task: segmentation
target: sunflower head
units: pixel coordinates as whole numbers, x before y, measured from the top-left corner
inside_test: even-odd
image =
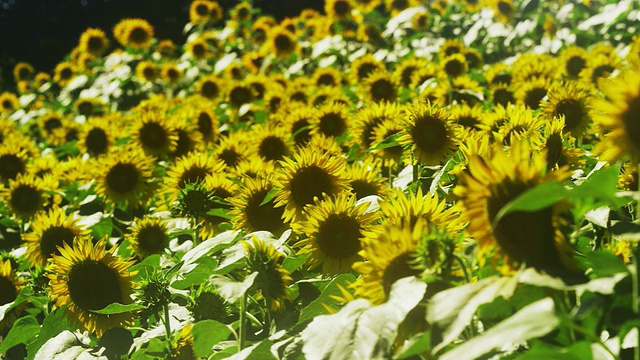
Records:
[[[394,102],[397,97],[397,85],[393,76],[385,70],[386,71],[378,70],[369,74],[364,80],[362,84],[363,91],[366,93],[368,98],[373,102]]]
[[[23,81],[28,81],[32,79],[35,74],[35,69],[31,64],[24,62],[19,62],[14,66],[13,71],[14,79],[17,83]]]
[[[159,70],[155,63],[148,61],[140,61],[136,66],[136,76],[143,82],[148,83],[152,83],[160,76]]]
[[[82,33],[79,42],[79,47],[81,51],[92,55],[98,57],[100,56],[108,49],[109,43],[105,32],[100,29],[96,28],[89,28]]]
[[[66,311],[70,318],[79,328],[99,337],[108,329],[132,323],[134,315],[130,312],[110,315],[99,314],[94,312],[114,303],[128,304],[132,303],[131,294],[133,293],[132,282],[135,273],[130,271],[131,262],[113,255],[113,250],[106,251],[106,237],[94,244],[90,237],[80,237],[75,239],[72,246],[65,243],[60,251],[60,255],[53,255],[50,264],[47,268],[50,282],[49,296],[55,307],[67,306]]]
[[[275,188],[275,184],[268,178],[261,177],[257,179],[247,178],[243,178],[243,186],[240,192],[228,201],[235,207],[229,214],[233,216],[232,223],[237,230],[245,229],[249,232],[262,231],[268,231],[276,236],[280,236],[288,227],[288,224],[283,220],[284,208],[275,206],[275,198],[272,198],[265,202],[267,197]]]
[[[63,208],[54,207],[47,212],[41,212],[37,214],[32,222],[32,231],[23,235],[23,239],[27,248],[25,256],[28,261],[32,266],[41,267],[46,265],[48,259],[55,255],[60,255],[60,248],[65,244],[72,245],[75,237],[87,236],[90,232],[77,224],[77,220],[72,216],[66,215]]]
[[[586,86],[582,86],[577,83],[570,82],[561,84],[559,83],[551,87],[547,95],[549,99],[541,104],[543,113],[550,119],[557,117],[564,117],[564,132],[569,133],[577,137],[581,137],[585,135],[589,129],[592,121],[591,112],[591,92]]]
[[[263,46],[265,50],[273,53],[280,58],[284,58],[288,56],[297,51],[298,47],[298,43],[295,35],[284,28],[280,27],[274,27],[269,31],[267,40]]]
[[[407,115],[404,120],[405,131],[398,139],[401,145],[410,147],[414,155],[414,161],[427,165],[437,165],[446,161],[448,157],[452,155],[457,148],[459,132],[459,127],[450,119],[448,114],[440,107],[426,103],[419,103],[410,105],[407,111]]]
[[[343,173],[346,164],[343,158],[333,156],[331,152],[324,153],[320,147],[309,146],[304,148],[300,148],[298,152],[293,154],[292,158],[287,157],[281,162],[282,168],[276,173],[276,185],[281,189],[275,194],[276,206],[286,206],[283,217],[286,221],[295,220],[301,218],[304,212],[304,207],[314,202],[314,198],[323,196],[323,194],[334,195],[348,188],[348,183]]]
[[[11,259],[0,259],[0,306],[7,304],[14,301],[24,286],[24,281],[17,276],[17,270],[15,265],[13,265]],[[14,308],[14,309],[4,314],[4,318],[0,322],[0,331],[3,331],[7,328],[11,327],[19,314],[20,308]]]
[[[18,109],[20,106],[18,97],[12,92],[2,92],[0,95],[0,114],[5,113],[10,113]]]
[[[459,76],[466,72],[468,68],[468,63],[467,65],[466,59],[463,54],[457,53],[448,56],[442,60],[442,67],[444,71],[449,77],[454,78]]]
[[[318,109],[310,122],[313,126],[312,130],[312,134],[321,134],[327,137],[339,137],[347,131],[349,117],[348,108],[346,105],[339,103],[327,103]]]
[[[146,108],[142,108],[137,120],[131,123],[129,131],[136,141],[144,151],[148,155],[159,157],[167,156],[170,152],[174,151],[177,145],[178,135],[175,129],[175,125],[172,117],[166,115],[164,111],[160,109]]]
[[[171,299],[171,293],[169,290],[170,283],[168,278],[165,273],[155,270],[148,273],[146,273],[144,277],[137,285],[135,295],[137,302],[145,307],[142,311],[140,315],[144,317],[148,317],[157,314],[165,308],[163,307],[168,306]]]
[[[162,254],[167,246],[168,246],[169,238],[168,228],[164,220],[158,217],[151,217],[145,216],[145,217],[136,221],[134,226],[129,228],[129,233],[125,235],[126,238],[129,242],[134,254],[135,254],[141,259],[154,254]]]
[[[114,36],[119,43],[123,46],[138,50],[146,49],[150,46],[154,38],[154,28],[146,20],[137,18],[122,19],[118,24],[116,24],[113,30]]]
[[[67,85],[74,77],[77,70],[75,66],[70,62],[62,62],[55,66],[54,73],[54,81],[61,86]]]
[[[299,254],[308,253],[307,263],[310,270],[322,264],[322,272],[329,275],[350,272],[352,264],[360,258],[359,252],[362,247],[361,243],[365,232],[371,227],[377,216],[373,213],[365,213],[370,203],[364,202],[357,206],[355,196],[348,192],[343,192],[335,196],[324,195],[322,200],[318,199],[313,205],[309,205],[305,209],[307,216],[306,221],[293,222],[292,227],[295,232],[306,235],[306,238],[296,243],[295,247],[300,247]]]
[[[189,299],[187,306],[193,317],[196,322],[203,320],[215,320],[223,323],[229,315],[229,305],[221,295],[216,290],[212,285],[201,285],[194,293],[192,298]]]
[[[246,241],[242,243],[246,251],[247,269],[251,272],[259,273],[253,285],[259,290],[267,305],[273,312],[284,308],[286,301],[291,301],[291,296],[287,291],[289,284],[293,281],[288,271],[281,266],[282,258],[272,245],[268,245],[263,241],[253,236],[251,242]]]
[[[49,202],[50,194],[56,192],[58,187],[57,180],[50,176],[42,178],[37,177],[31,174],[20,174],[13,180],[9,180],[9,187],[0,190],[0,193],[9,210],[14,216],[23,220],[29,220],[37,213]]]

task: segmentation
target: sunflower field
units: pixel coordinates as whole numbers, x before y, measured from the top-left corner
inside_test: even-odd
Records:
[[[122,19],[110,29],[89,28],[78,36],[78,45],[48,74],[23,61],[14,67],[15,89],[0,94],[0,359],[66,360],[71,359],[640,359],[640,319],[638,170],[640,162],[640,21],[640,2],[631,0],[326,0],[324,14],[312,9],[278,22],[244,1],[227,10],[212,0],[191,0],[184,45],[154,37],[154,26],[141,18]]]

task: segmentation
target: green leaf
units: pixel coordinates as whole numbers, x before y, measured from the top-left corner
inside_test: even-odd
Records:
[[[502,207],[495,217],[492,224],[492,228],[495,228],[503,217],[512,212],[521,211],[533,212],[544,209],[553,205],[567,196],[568,191],[560,182],[546,182],[538,185],[526,191]]]
[[[621,259],[609,252],[602,252],[594,251],[586,254],[586,258],[590,261],[594,274],[598,277],[607,277],[612,276],[619,273],[628,273],[628,270]]]
[[[65,306],[55,310],[47,315],[44,320],[41,328],[36,339],[27,346],[28,359],[33,359],[38,350],[50,339],[56,336],[69,328],[68,320],[65,313],[67,307]]]
[[[231,332],[229,328],[226,325],[214,320],[203,320],[194,324],[192,331],[193,339],[193,349],[196,357],[209,357],[213,352],[212,348],[219,342],[227,339]]]
[[[439,357],[442,360],[473,359],[477,358],[486,353],[505,344],[516,344],[534,338],[546,335],[553,330],[559,325],[560,321],[555,312],[554,303],[551,298],[545,298],[525,307],[512,316],[501,322],[480,335],[469,340]]]
[[[160,254],[155,254],[147,257],[139,263],[134,265],[130,269],[130,271],[138,271],[138,276],[143,276],[148,273],[152,272],[155,269],[160,267]]]
[[[277,359],[271,352],[272,341],[268,339],[265,339],[244,349],[228,359],[235,360],[266,360]]]
[[[135,311],[146,308],[141,305],[134,303],[126,305],[118,303],[111,303],[111,304],[102,309],[98,310],[92,310],[91,312],[93,313],[106,315],[117,314]]]
[[[217,260],[213,258],[209,257],[203,257],[194,261],[197,263],[196,267],[184,275],[183,274],[184,278],[180,280],[177,280],[171,283],[171,287],[182,290],[183,289],[187,289],[194,285],[198,285],[206,282],[213,272],[217,266]]]
[[[338,286],[339,285],[346,289],[348,288],[349,284],[353,283],[356,279],[354,275],[350,274],[341,274],[336,277],[325,287],[320,296],[313,301],[306,307],[301,312],[298,320],[298,324],[320,315],[326,315],[327,311],[322,304],[329,306],[336,305],[337,301],[330,296],[342,296]]]
[[[541,359],[550,360],[574,360],[591,359],[593,356],[590,343],[582,341],[574,344],[565,349],[558,348],[547,346],[535,346],[524,354],[515,358],[515,360],[537,360]]]
[[[252,286],[255,279],[258,274],[259,273],[255,272],[246,277],[242,282],[236,282],[226,277],[221,275],[215,274],[211,276],[209,281],[215,286],[218,292],[226,301],[230,303],[234,303],[244,295],[248,289]]]
[[[260,206],[262,206],[266,204],[270,201],[272,200],[272,199],[275,195],[280,189],[278,188],[274,188],[270,190],[269,191],[265,196],[263,200],[260,204]]]
[[[92,232],[92,236],[97,239],[101,239],[106,236],[110,236],[112,232],[113,226],[112,219],[109,217],[104,217],[98,222],[92,226],[90,228]]]
[[[15,321],[9,332],[0,344],[0,354],[5,352],[14,346],[20,344],[28,344],[37,335],[40,330],[40,325],[34,316],[25,316]]]
[[[407,342],[399,352],[394,358],[396,359],[400,359],[413,358],[418,356],[416,355],[427,353],[430,349],[430,335],[429,331],[424,333],[420,333],[411,338]]]
[[[372,152],[376,150],[388,148],[401,145],[398,141],[398,139],[401,135],[401,133],[397,133],[387,137],[373,147],[369,148],[368,152]]]

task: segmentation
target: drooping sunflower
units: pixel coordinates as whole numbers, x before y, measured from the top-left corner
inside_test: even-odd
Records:
[[[282,267],[282,255],[276,251],[273,245],[268,245],[263,241],[254,236],[251,242],[245,241],[243,245],[246,252],[247,266],[249,271],[258,273],[254,285],[259,290],[261,295],[265,300],[270,310],[275,311],[283,309],[286,301],[291,301],[291,296],[288,291],[289,284],[294,282],[287,270]]]
[[[454,190],[461,198],[469,224],[467,230],[479,244],[478,258],[482,263],[488,254],[498,245],[501,253],[508,257],[509,263],[522,262],[556,276],[561,276],[573,268],[569,256],[570,246],[558,227],[557,206],[550,206],[537,211],[527,212],[517,211],[507,214],[495,224],[496,216],[503,206],[527,190],[539,184],[551,181],[564,181],[571,174],[565,169],[547,172],[546,156],[544,152],[531,153],[529,145],[525,140],[512,144],[509,155],[500,148],[494,149],[492,156],[484,158],[474,156],[469,159],[468,172],[463,175],[463,181]]]
[[[365,261],[358,261],[353,264],[353,269],[363,275],[356,288],[356,294],[371,301],[375,304],[381,304],[388,298],[392,285],[399,279],[414,275],[418,276],[421,272],[416,266],[416,258],[426,226],[424,221],[418,221],[412,226],[400,223],[396,224],[386,223],[367,233],[360,254]]]
[[[135,120],[129,124],[129,132],[135,141],[146,154],[157,157],[164,157],[176,149],[178,139],[178,135],[171,117],[167,116],[163,109],[147,108],[142,107]]]
[[[583,137],[589,129],[592,122],[591,111],[591,101],[592,95],[590,89],[577,83],[571,82],[557,83],[550,88],[547,94],[548,100],[541,103],[542,111],[548,119],[552,119],[556,117],[564,116],[565,127],[564,132],[569,133],[576,137]]]
[[[205,144],[209,144],[215,141],[219,138],[219,126],[217,117],[208,107],[203,104],[196,104],[193,109],[194,109],[194,119],[192,120],[197,126],[197,131],[202,135],[202,140]]]
[[[24,286],[24,282],[17,276],[17,272],[10,259],[4,260],[0,260],[0,307],[14,301]],[[19,314],[17,312],[15,307],[14,310],[11,310],[4,314],[4,318],[0,322],[0,331],[4,331],[4,329],[11,327]]]
[[[357,206],[355,196],[348,192],[343,192],[333,196],[327,195],[305,208],[307,215],[306,220],[292,223],[292,227],[295,232],[304,234],[308,237],[293,245],[301,248],[297,254],[309,253],[307,260],[309,270],[321,265],[323,274],[330,275],[350,272],[353,263],[361,259],[359,253],[362,248],[361,242],[364,236],[364,232],[368,231],[378,216],[374,213],[365,213],[369,205],[365,202]]]
[[[397,84],[393,75],[385,70],[377,70],[370,73],[363,81],[360,86],[363,92],[372,102],[392,102],[396,101],[397,95]]]
[[[544,143],[543,148],[547,150],[546,154],[547,170],[555,170],[559,168],[568,167],[572,170],[583,168],[585,164],[584,156],[586,151],[576,146],[575,138],[568,133],[564,133],[565,122],[563,117],[558,117],[553,119],[544,126],[544,137],[546,140]]]
[[[101,56],[105,53],[108,48],[109,44],[107,37],[104,31],[98,28],[87,28],[82,34],[79,41],[79,49],[83,52],[85,52],[97,57]]]
[[[349,124],[349,117],[348,108],[346,105],[337,103],[328,103],[317,109],[310,120],[310,124],[312,125],[311,134],[321,134],[328,137],[339,137],[347,131]]]
[[[155,217],[145,216],[141,219],[136,219],[134,225],[128,228],[129,233],[124,236],[129,242],[133,252],[138,258],[143,259],[154,254],[162,254],[168,246],[169,238],[168,228],[166,223],[161,217]]]
[[[123,146],[100,158],[100,162],[92,165],[95,180],[97,178],[96,187],[96,191],[99,196],[103,196],[110,202],[118,206],[131,207],[135,207],[146,202],[153,193],[155,189],[155,185],[151,182],[154,167],[152,158],[144,154],[140,148],[136,147]]]
[[[459,126],[452,121],[447,113],[440,107],[426,103],[419,103],[415,104],[411,104],[403,121],[405,129],[402,134],[397,140],[400,144],[411,148],[414,158],[414,162],[426,165],[437,165],[446,161],[456,150],[459,133]]]
[[[275,194],[276,206],[286,206],[283,217],[285,221],[296,221],[303,216],[304,207],[313,203],[315,197],[321,197],[323,193],[329,195],[335,195],[348,188],[348,181],[343,174],[346,164],[343,158],[337,157],[329,152],[324,153],[321,148],[314,146],[307,146],[298,150],[291,158],[287,157],[281,162],[282,168],[277,170],[275,181],[280,190]]]
[[[10,213],[16,217],[24,221],[31,219],[37,213],[44,208],[51,198],[51,194],[58,191],[58,184],[57,180],[51,176],[45,176],[43,179],[31,174],[24,173],[19,175],[14,179],[9,181],[9,186],[0,191],[1,196]]]
[[[613,162],[622,159],[626,156],[630,156],[632,162],[637,163],[640,159],[640,124],[637,120],[640,116],[640,71],[624,72],[614,79],[602,82],[602,87],[606,100],[594,102],[594,109],[598,113],[594,116],[602,130],[606,132],[602,140],[595,148],[595,152],[599,154],[601,159]]]
[[[270,29],[267,35],[267,39],[263,45],[264,50],[272,53],[280,58],[284,58],[296,52],[298,48],[298,43],[294,34],[283,28],[279,27],[275,27]]]
[[[73,246],[65,243],[60,250],[60,255],[53,255],[50,264],[47,268],[48,272],[47,276],[50,280],[49,296],[55,307],[67,306],[66,311],[69,317],[79,328],[99,337],[108,329],[133,323],[134,315],[130,312],[108,315],[98,314],[93,311],[102,309],[113,303],[131,304],[132,284],[135,272],[128,271],[133,262],[113,256],[113,249],[106,251],[106,237],[100,240],[94,245],[90,237],[82,237],[74,239]]]
[[[57,64],[54,70],[54,82],[61,86],[67,85],[74,77],[77,70],[75,66],[70,62],[62,62]]]
[[[151,44],[154,38],[154,30],[153,26],[143,19],[135,18],[122,19],[118,24],[116,24],[113,30],[114,36],[119,43],[123,46],[138,50],[147,49]]]
[[[402,133],[405,128],[394,119],[385,119],[374,129],[373,136],[372,147],[374,147],[390,137]],[[402,145],[393,145],[385,148],[373,150],[372,154],[382,159],[384,164],[389,166],[401,163],[404,150]]]
[[[89,235],[90,231],[82,227],[77,223],[79,219],[76,218],[72,215],[66,215],[64,208],[54,207],[47,212],[41,212],[37,214],[31,224],[32,231],[23,235],[24,245],[27,249],[24,256],[31,266],[38,267],[42,267],[46,265],[48,259],[55,255],[61,255],[59,250],[64,244],[73,245],[74,238]]]
[[[233,216],[232,223],[237,230],[244,229],[248,232],[263,231],[268,231],[278,238],[288,227],[288,223],[283,220],[284,208],[276,206],[275,198],[271,198],[270,200],[263,204],[266,196],[276,187],[270,177],[259,177],[255,179],[247,177],[243,179],[243,184],[242,188],[238,194],[228,200],[235,208],[228,213]]]

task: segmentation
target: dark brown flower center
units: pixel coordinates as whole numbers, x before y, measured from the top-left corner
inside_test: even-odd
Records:
[[[140,179],[140,175],[138,170],[134,164],[128,163],[117,163],[109,170],[105,178],[108,189],[120,194],[126,194],[132,192],[137,186]]]
[[[316,239],[319,249],[331,257],[339,259],[345,258],[356,255],[361,248],[360,238],[362,237],[360,225],[357,219],[345,214],[332,214],[320,223],[317,232]]]
[[[119,274],[112,268],[100,261],[88,259],[73,265],[69,271],[67,283],[70,297],[74,304],[84,311],[100,310],[113,303],[123,301],[120,285]]]
[[[52,226],[43,231],[40,241],[40,251],[43,258],[47,259],[54,255],[61,255],[57,247],[62,247],[65,243],[72,246],[74,238],[76,235],[72,230],[64,226]]]
[[[334,179],[325,169],[315,165],[311,165],[300,169],[294,174],[290,181],[290,186],[291,196],[296,205],[300,207],[313,203],[315,197],[322,197],[322,194],[325,193],[330,195],[334,194],[335,190]]]
[[[108,145],[108,138],[106,132],[101,128],[95,127],[88,131],[85,140],[85,146],[87,147],[87,151],[92,155],[97,155],[106,153]]]

